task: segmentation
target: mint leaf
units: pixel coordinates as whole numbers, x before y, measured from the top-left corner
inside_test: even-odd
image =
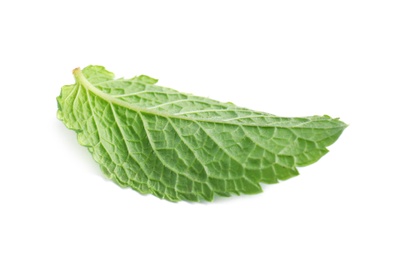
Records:
[[[223,103],[206,98],[186,94],[167,88],[156,86],[157,80],[143,75],[129,79],[114,79],[114,75],[100,66],[89,66],[81,70],[76,68],[73,72],[76,80],[76,84],[63,86],[58,99],[58,117],[68,128],[76,131],[80,145],[86,146],[100,166],[105,175],[123,187],[130,187],[143,194],[151,193],[158,197],[173,201],[185,200],[192,201],[206,200],[212,201],[215,194],[228,197],[232,194],[254,194],[263,191],[259,183],[274,183],[298,175],[297,166],[304,166],[315,162],[329,151],[325,148],[335,142],[347,125],[328,116],[316,116],[300,118],[286,118],[238,107],[230,103]]]

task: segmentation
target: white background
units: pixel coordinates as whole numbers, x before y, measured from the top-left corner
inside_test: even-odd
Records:
[[[396,259],[396,166],[395,110],[396,56],[396,7],[394,1],[225,1],[5,1],[0,1],[0,151],[0,259]],[[326,155],[316,164],[300,169],[300,176],[275,185],[265,186],[263,194],[220,199],[212,203],[170,203],[150,195],[143,196],[130,189],[122,189],[104,177],[86,149],[77,143],[76,135],[56,119],[56,98],[62,85],[73,83],[72,69],[90,64],[104,65],[119,77],[146,74],[160,79],[159,84],[192,93],[283,116],[329,115],[339,117],[350,125]]]

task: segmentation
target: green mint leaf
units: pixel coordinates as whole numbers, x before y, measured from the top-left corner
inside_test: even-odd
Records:
[[[114,75],[100,66],[89,66],[81,70],[76,68],[73,72],[76,80],[76,84],[63,86],[58,99],[58,117],[68,128],[76,131],[80,145],[86,146],[100,166],[105,175],[123,187],[130,187],[143,194],[151,193],[158,197],[173,201],[185,200],[190,201],[208,200],[212,202],[214,195],[227,196],[234,194],[254,194],[262,191],[260,183],[274,183],[298,175],[297,166],[305,166],[315,162],[329,151],[325,148],[335,142],[347,125],[328,116],[316,116],[300,118],[286,118],[242,108],[230,103],[223,103],[210,99],[182,93],[155,85],[157,80],[144,75],[128,79],[114,79]]]

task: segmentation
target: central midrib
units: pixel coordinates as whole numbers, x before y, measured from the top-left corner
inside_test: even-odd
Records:
[[[293,126],[287,126],[265,125],[260,125],[253,123],[252,124],[246,123],[234,123],[226,121],[220,120],[210,119],[196,118],[192,118],[174,115],[175,114],[164,113],[154,110],[147,109],[140,107],[132,105],[129,103],[122,100],[116,98],[110,95],[105,93],[94,86],[88,80],[83,74],[80,68],[73,69],[73,73],[77,82],[81,83],[82,86],[102,99],[106,101],[126,108],[134,111],[146,114],[164,117],[167,118],[173,118],[182,120],[186,120],[194,122],[204,122],[211,123],[224,124],[238,126],[252,126],[259,127],[282,128],[299,128],[299,125]],[[262,116],[265,117],[265,115]]]

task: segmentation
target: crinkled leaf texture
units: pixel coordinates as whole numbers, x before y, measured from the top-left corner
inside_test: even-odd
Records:
[[[263,191],[259,182],[271,184],[298,175],[297,166],[304,166],[315,162],[328,152],[327,147],[336,141],[346,126],[342,121],[325,116],[316,116],[300,118],[292,118],[280,117],[239,107],[231,103],[223,103],[210,99],[182,93],[155,85],[157,80],[143,75],[129,79],[114,79],[114,75],[100,66],[89,66],[81,70],[76,68],[73,72],[76,80],[76,84],[63,86],[58,99],[58,117],[68,128],[76,131],[80,145],[86,146],[100,166],[105,175],[123,187],[130,187],[143,194],[151,193],[158,197],[173,201],[185,200],[190,201],[208,200],[212,202],[214,195],[227,196],[234,194],[254,194]]]

